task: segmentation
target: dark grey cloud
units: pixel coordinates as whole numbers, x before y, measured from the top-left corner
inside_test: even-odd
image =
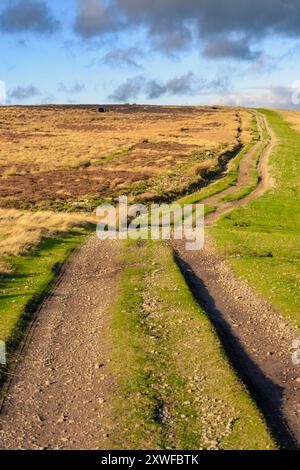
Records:
[[[140,76],[136,76],[128,79],[122,84],[117,87],[114,91],[108,98],[110,101],[119,102],[125,102],[136,99],[142,92],[146,82],[145,78]]]
[[[182,24],[181,28],[167,33],[162,34],[160,30],[157,31],[154,29],[151,30],[152,42],[153,49],[166,53],[168,55],[173,55],[178,52],[185,50],[189,48],[192,42],[192,34],[190,30]]]
[[[48,6],[43,1],[37,0],[17,0],[6,2],[5,8],[0,12],[0,31],[8,33],[21,33],[25,32],[46,33],[53,33],[59,28],[60,24],[53,16]]]
[[[148,98],[153,99],[161,97],[163,95],[167,94],[175,96],[186,95],[191,95],[196,94],[198,89],[202,88],[203,82],[201,79],[197,79],[191,71],[179,77],[176,77],[162,84],[153,80],[148,82],[146,86],[146,94]]]
[[[102,57],[101,62],[102,62],[112,67],[124,67],[124,66],[128,67],[141,68],[141,67],[137,61],[143,57],[143,52],[140,48],[134,47],[129,48],[125,49],[118,48],[111,51],[106,54]]]
[[[85,85],[77,81],[72,84],[73,85],[68,86],[62,82],[58,83],[57,88],[58,91],[61,92],[69,94],[74,94],[79,93],[86,90]]]
[[[263,38],[276,34],[288,37],[300,37],[300,11],[299,0],[171,0],[161,0],[157,1],[149,0],[77,0],[79,5],[75,27],[76,33],[85,38],[96,36],[102,36],[107,34],[141,27],[145,28],[153,47],[171,53],[177,50],[182,50],[190,45],[193,40],[197,41],[200,49],[204,49],[207,55],[219,57],[223,56],[240,59],[245,54],[247,60],[255,60],[256,54],[252,49]],[[226,47],[219,47],[222,41]]]
[[[20,86],[13,89],[8,95],[10,100],[19,101],[23,101],[32,98],[41,94],[39,90],[39,89],[32,85],[27,85],[29,86]]]
[[[119,21],[113,13],[110,4],[108,7],[104,5],[102,1],[98,0],[77,0],[78,6],[78,14],[75,22],[74,31],[84,38],[91,38],[99,35],[103,32],[108,32],[115,29]]]
[[[240,40],[232,40],[225,38],[222,40],[212,41],[205,47],[204,51],[204,55],[208,58],[213,59],[217,59],[227,57],[235,58],[240,60],[251,61],[257,60],[260,56],[262,52],[256,51],[252,51],[249,46],[248,41],[244,39]]]
[[[165,95],[178,96],[186,95],[194,96],[198,94],[203,94],[215,91],[226,90],[228,86],[227,80],[218,79],[209,81],[201,77],[196,77],[191,71],[181,76],[168,80],[164,82],[139,76],[130,78],[116,88],[113,93],[109,96],[109,101],[120,102],[126,102],[137,98],[142,95],[149,99],[157,99]]]

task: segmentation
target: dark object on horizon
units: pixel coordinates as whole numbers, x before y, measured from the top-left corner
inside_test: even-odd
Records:
[[[84,162],[79,163],[79,168],[87,168],[91,166],[91,162],[87,161],[82,161]]]
[[[98,107],[98,111],[99,113],[103,113],[107,112],[106,108],[102,107]]]

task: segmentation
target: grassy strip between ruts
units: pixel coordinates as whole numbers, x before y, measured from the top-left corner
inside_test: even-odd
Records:
[[[52,283],[57,275],[59,268],[67,259],[71,252],[83,242],[90,231],[85,229],[75,229],[71,232],[55,236],[50,239],[45,239],[37,248],[26,255],[10,258],[9,261],[15,270],[10,274],[6,274],[0,277],[0,340],[5,342],[8,350],[8,363],[6,367],[0,365],[0,382],[4,380],[12,359],[14,351],[22,339],[24,332],[32,318],[32,313],[42,299],[50,290]]]
[[[276,307],[292,321],[296,326],[300,327],[300,216],[300,133],[292,129],[275,111],[261,110],[266,117],[277,138],[277,144],[270,159],[270,168],[271,176],[276,180],[276,186],[261,197],[242,208],[237,209],[221,218],[215,227],[211,229],[220,250],[230,258],[231,264],[237,274],[244,277]]]
[[[172,250],[163,242],[126,242],[122,260],[124,267],[119,280],[119,296],[113,311],[111,332],[112,356],[111,368],[118,385],[112,398],[110,427],[107,449],[267,449],[276,447],[263,419],[245,388],[239,381],[225,356],[216,334],[208,318],[195,301],[174,260]]]
[[[269,143],[269,137],[267,131],[263,125],[263,139],[262,143],[254,154],[252,163],[253,167],[250,173],[250,180],[249,184],[233,194],[228,195],[221,198],[219,202],[227,202],[239,200],[244,198],[255,190],[259,182],[259,178],[258,169],[259,163],[261,156],[266,149]]]
[[[250,174],[250,184],[246,186],[241,188],[241,189],[233,194],[228,195],[221,198],[219,202],[228,202],[242,199],[254,191],[257,186],[259,181],[258,168],[258,164],[262,153],[268,144],[266,142],[265,145],[264,145],[258,149],[253,158],[253,166],[252,170]]]

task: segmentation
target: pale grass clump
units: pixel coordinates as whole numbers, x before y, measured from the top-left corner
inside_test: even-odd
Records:
[[[208,159],[193,166],[192,170],[196,173],[195,174],[202,176],[200,177],[205,177],[206,173],[215,166],[216,162],[212,159]]]
[[[0,273],[6,273],[10,271],[10,267],[3,257],[8,256],[19,256],[29,251],[38,246],[42,239],[53,236],[60,233],[65,233],[75,228],[85,227],[89,224],[97,222],[95,217],[82,214],[68,214],[48,212],[35,212],[21,211],[13,209],[0,209]]]
[[[300,111],[294,110],[276,110],[285,120],[289,122],[289,123],[295,130],[300,131]]]
[[[8,168],[2,173],[2,178],[7,178],[13,176],[22,176],[26,174],[26,172],[17,170],[17,167],[13,166]]]
[[[12,272],[12,268],[10,264],[5,261],[0,259],[0,275],[6,273],[6,274]]]

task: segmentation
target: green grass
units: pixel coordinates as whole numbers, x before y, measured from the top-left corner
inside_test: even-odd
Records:
[[[235,192],[234,194],[229,194],[221,198],[219,202],[227,202],[239,200],[244,198],[255,190],[257,186],[259,181],[258,168],[259,161],[263,150],[265,146],[261,146],[255,154],[253,158],[253,168],[250,173],[250,180],[248,185]]]
[[[263,130],[263,141],[261,145],[255,153],[253,159],[253,167],[250,173],[250,179],[249,184],[233,194],[230,194],[221,198],[219,202],[228,202],[233,201],[240,200],[244,198],[253,192],[256,188],[259,182],[258,166],[259,164],[260,158],[262,154],[265,150],[268,145],[269,141],[267,132],[265,128]]]
[[[212,232],[216,239],[219,249],[230,258],[231,263],[237,274],[244,277],[292,322],[300,328],[300,178],[300,133],[292,129],[275,111],[261,110],[268,120],[278,140],[276,147],[270,159],[270,175],[276,179],[276,187],[245,207],[237,209],[221,218]]]
[[[122,260],[124,268],[119,280],[119,296],[113,312],[111,333],[112,355],[111,371],[117,380],[116,392],[112,398],[113,417],[107,445],[109,449],[263,449],[276,447],[262,418],[246,390],[237,378],[228,362],[215,332],[209,320],[195,301],[174,260],[172,250],[160,242],[126,242]]]
[[[66,260],[72,251],[82,243],[89,232],[85,230],[78,229],[67,234],[44,240],[41,245],[32,252],[23,256],[8,259],[14,270],[11,274],[4,275],[0,277],[0,340],[4,341],[7,345],[8,351],[8,366],[10,362],[15,349],[18,345],[32,317],[32,312],[44,295],[48,293],[60,267]],[[0,381],[5,377],[6,369],[0,367]]]

